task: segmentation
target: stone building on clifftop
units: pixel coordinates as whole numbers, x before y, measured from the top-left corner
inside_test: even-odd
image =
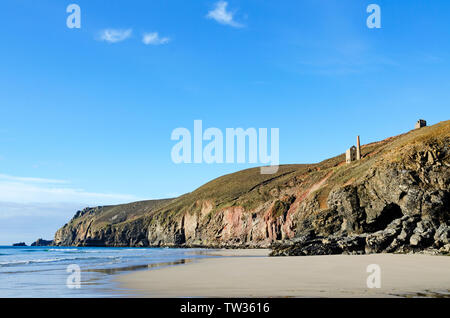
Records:
[[[356,153],[357,151],[355,146],[353,146],[348,149],[347,148],[346,155],[346,162],[347,164],[351,163],[351,162],[356,160]]]
[[[362,154],[361,156],[360,137],[358,134],[357,139],[357,147],[353,146],[346,150],[346,163],[348,164],[352,162],[357,160],[361,160]]]
[[[420,119],[416,122],[415,127],[415,129],[417,129],[427,126],[426,120]]]

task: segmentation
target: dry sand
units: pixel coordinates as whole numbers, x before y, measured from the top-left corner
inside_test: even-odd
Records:
[[[130,296],[155,297],[381,297],[414,296],[423,293],[429,296],[450,296],[450,257],[442,256],[377,254],[371,255],[344,255],[297,257],[267,257],[268,250],[215,250],[209,254],[225,256],[197,260],[186,264],[132,273],[118,277],[119,284],[129,291]],[[370,274],[366,271],[369,264],[379,264],[381,271],[381,288],[367,288],[367,279]]]

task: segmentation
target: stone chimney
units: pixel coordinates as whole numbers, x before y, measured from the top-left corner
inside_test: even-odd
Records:
[[[359,160],[361,159],[361,154],[360,141],[360,137],[358,134],[357,139],[357,146],[356,159]]]

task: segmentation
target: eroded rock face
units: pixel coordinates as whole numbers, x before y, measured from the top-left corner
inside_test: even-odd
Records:
[[[358,239],[357,248],[352,252],[361,253],[398,253],[426,251],[430,253],[448,253],[449,221],[450,210],[449,197],[449,178],[450,174],[448,166],[437,161],[426,160],[420,167],[420,172],[399,166],[391,165],[386,169],[369,172],[369,177],[359,184],[337,189],[331,193],[328,199],[328,203],[332,210],[330,213],[342,217],[341,229],[331,234],[331,241],[321,242],[323,246],[317,249],[317,254],[322,254],[325,248],[329,254],[350,252],[347,247],[337,244],[341,241]],[[290,245],[277,244],[274,248],[273,255],[310,255],[312,247],[320,245],[317,239]],[[361,243],[362,233],[366,233],[364,245]],[[341,248],[340,252],[336,244]]]
[[[198,198],[195,191],[190,195],[193,199],[188,206],[164,207],[165,202],[149,207],[149,203],[135,203],[124,206],[88,208],[78,212],[70,222],[55,234],[54,245],[107,246],[267,247],[273,246],[273,255],[318,255],[329,254],[402,253],[428,251],[434,253],[449,253],[450,191],[450,136],[444,142],[436,143],[431,139],[425,142],[415,139],[405,141],[403,146],[389,149],[389,141],[372,146],[361,161],[346,166],[338,157],[330,159],[332,163],[322,163],[309,168],[299,167],[297,173],[281,175],[284,181],[275,184],[277,178],[269,178],[234,197],[218,200],[214,196],[203,193]],[[445,133],[449,135],[450,123],[446,123]],[[402,141],[401,137],[392,140]],[[261,198],[253,204],[257,197]]]
[[[408,160],[377,165],[370,168],[360,182],[334,189],[327,198],[330,209],[326,214],[334,216],[334,224],[341,222],[341,228],[331,233],[326,242],[321,241],[316,238],[312,239],[274,245],[272,255],[308,255],[315,250],[317,254],[328,253],[394,253],[425,252],[435,254],[446,254],[449,250],[450,188],[450,166],[448,162],[449,139],[443,145],[429,144],[424,150],[408,153]],[[320,232],[324,222],[316,222],[320,226],[312,226],[316,232]],[[358,242],[349,245],[355,247],[350,251],[348,245],[338,242]]]
[[[220,247],[268,247],[273,240],[281,239],[282,235],[282,226],[285,222],[286,215],[272,216],[272,207],[266,211],[262,210],[254,213],[248,213],[241,207],[232,207],[221,210],[213,215],[209,215],[209,211],[202,210],[196,214],[185,213],[180,219],[163,224],[157,223],[151,224],[148,229],[148,241],[151,246],[197,246]]]
[[[446,254],[448,249],[448,240],[450,228],[445,224],[440,224],[433,238],[432,234],[435,230],[437,225],[427,220],[422,220],[418,217],[404,216],[393,221],[384,229],[370,234],[348,235],[335,235],[328,237],[318,237],[301,240],[290,244],[282,243],[273,245],[272,256],[310,255],[347,254],[397,253],[419,252],[424,251],[434,254]]]
[[[95,246],[99,247],[103,246],[120,247],[143,247],[149,245],[146,235],[146,231],[141,219],[136,221],[128,223],[120,227],[108,226],[98,230],[92,229],[89,221],[78,223],[76,227],[67,225],[62,228],[55,234],[54,245],[65,246],[82,246],[91,247]]]

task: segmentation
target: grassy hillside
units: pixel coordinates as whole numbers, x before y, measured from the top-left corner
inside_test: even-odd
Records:
[[[262,202],[266,201],[272,197],[271,192],[276,192],[284,188],[300,185],[307,190],[331,173],[331,175],[323,186],[316,190],[319,197],[323,198],[321,206],[326,209],[325,200],[331,189],[338,185],[342,185],[354,182],[363,176],[368,168],[380,161],[406,160],[400,156],[407,148],[420,147],[426,142],[443,143],[450,135],[450,121],[445,121],[431,127],[427,127],[366,145],[362,145],[362,161],[356,161],[349,165],[345,164],[345,153],[315,164],[281,165],[277,173],[273,175],[262,175],[259,168],[248,169],[220,177],[204,185],[192,192],[181,196],[160,207],[156,212],[163,213],[175,213],[189,211],[194,211],[199,208],[195,203],[202,200],[211,200],[215,202],[216,209],[236,205],[241,205],[250,210]]]
[[[222,237],[223,227],[230,231],[230,227],[246,227],[246,235],[252,236],[250,223],[266,222],[265,229],[259,229],[267,235],[272,231],[286,235],[295,230],[295,222],[328,211],[330,195],[333,191],[364,182],[375,169],[383,170],[392,165],[396,165],[397,169],[419,169],[422,161],[434,163],[435,159],[446,164],[449,153],[441,149],[447,149],[450,138],[450,121],[445,121],[430,127],[426,127],[370,144],[362,145],[362,160],[346,164],[344,154],[313,164],[281,165],[277,173],[272,175],[261,174],[259,168],[248,169],[214,179],[194,191],[173,199],[146,201],[114,206],[99,207],[85,210],[77,215],[65,228],[65,235],[78,235],[83,232],[84,237],[106,235],[102,229],[115,229],[117,233],[136,226],[147,228],[134,231],[163,236],[165,240],[179,232],[184,236],[186,231],[191,231],[191,235],[197,239],[203,235]],[[189,215],[196,217],[191,229],[185,228],[184,221],[188,222]],[[230,216],[235,207],[239,210],[240,216]],[[226,218],[234,224],[229,226],[222,224]],[[291,222],[287,214],[295,214],[295,220]],[[253,221],[247,219],[245,213],[252,215]],[[280,230],[283,226],[288,228]]]

